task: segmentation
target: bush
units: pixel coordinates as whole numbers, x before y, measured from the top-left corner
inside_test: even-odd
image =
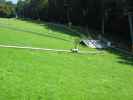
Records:
[[[0,4],[0,17],[7,17],[8,18],[16,16],[15,15],[15,8],[13,6],[6,4]]]

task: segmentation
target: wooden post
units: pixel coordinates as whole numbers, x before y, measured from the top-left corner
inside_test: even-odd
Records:
[[[130,30],[131,40],[131,49],[133,53],[133,24],[132,15],[128,14],[128,18]]]

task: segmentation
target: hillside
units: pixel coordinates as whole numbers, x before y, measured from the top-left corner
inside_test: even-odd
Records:
[[[0,48],[0,58],[1,56],[0,65],[0,100],[108,100],[133,100],[133,82],[132,78],[133,74],[133,58],[113,50],[108,49],[102,54],[85,54],[71,53],[61,52],[37,51],[24,49],[6,48]],[[28,21],[12,19],[0,19],[0,44],[9,45],[29,46],[36,47],[48,48],[59,49],[71,49],[75,46],[73,42],[78,36],[66,29],[56,26],[49,25],[48,23]],[[79,45],[80,50],[92,51],[96,51],[98,50],[87,48]]]

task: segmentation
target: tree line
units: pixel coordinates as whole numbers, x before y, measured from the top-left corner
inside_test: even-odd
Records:
[[[13,17],[16,15],[21,18],[28,18],[42,20],[54,21],[62,23],[66,23],[70,22],[74,24],[78,24],[78,25],[98,28],[101,28],[101,26],[103,22],[107,23],[111,23],[110,20],[111,20],[115,17],[124,15],[133,5],[133,0],[18,0],[18,3],[15,5],[10,2],[8,2],[4,0],[0,0],[0,16],[3,17]]]
[[[3,0],[0,0],[0,17],[5,17],[10,18],[11,17],[15,17],[16,13],[15,10],[15,6],[12,2]]]
[[[17,4],[16,10],[17,14],[20,18],[28,18],[35,19],[46,20],[44,19],[48,18],[48,0],[24,0],[26,1],[22,0],[19,0]]]
[[[133,6],[133,1],[131,0],[19,0],[19,1],[16,8],[17,13],[19,17],[31,18],[33,19],[48,20],[62,22],[68,22],[70,21],[75,24],[84,25],[88,24],[89,26],[93,26],[97,27],[101,23],[101,19],[106,16],[107,17],[106,19],[113,16],[113,15],[117,15],[117,16],[121,14],[122,15],[126,12],[124,11],[128,11],[129,8]],[[95,22],[97,23],[97,25],[92,23]]]

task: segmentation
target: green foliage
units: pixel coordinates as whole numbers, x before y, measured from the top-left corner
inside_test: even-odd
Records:
[[[8,18],[16,16],[15,15],[15,6],[10,2],[8,2],[0,1],[1,2],[3,3],[0,3],[0,17],[8,17]]]
[[[48,7],[48,0],[28,0],[24,1],[20,0],[17,5],[17,12],[19,17],[23,17],[35,19],[45,19],[47,15]]]
[[[24,17],[24,7],[26,4],[26,2],[22,0],[19,0],[16,7],[16,11],[18,16],[20,17]]]
[[[7,2],[4,0],[0,0],[0,4]]]

